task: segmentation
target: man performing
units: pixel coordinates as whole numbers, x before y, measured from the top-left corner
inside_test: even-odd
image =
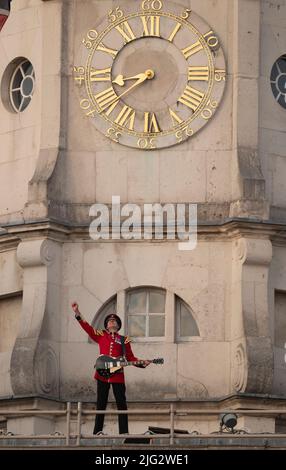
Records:
[[[121,320],[117,314],[110,314],[105,318],[104,323],[105,330],[96,330],[84,319],[79,310],[78,304],[74,302],[71,307],[75,313],[75,317],[81,326],[93,341],[98,343],[101,355],[106,355],[118,358],[124,356],[127,361],[139,361],[143,363],[136,367],[145,367],[151,363],[146,360],[142,361],[136,358],[131,350],[130,340],[127,336],[123,337],[117,333],[121,327]],[[116,402],[118,410],[127,410],[126,393],[124,374],[123,368],[109,378],[102,377],[97,370],[94,377],[97,381],[97,410],[106,410],[110,386],[112,383],[113,392]],[[119,434],[128,434],[128,414],[118,414],[119,430]],[[95,419],[95,424],[93,434],[98,434],[102,433],[105,414],[98,414]]]

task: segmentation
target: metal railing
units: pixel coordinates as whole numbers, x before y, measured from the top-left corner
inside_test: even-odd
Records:
[[[270,409],[266,410],[256,409],[228,409],[224,410],[218,409],[175,409],[174,403],[170,403],[167,409],[158,409],[106,410],[87,410],[83,409],[82,402],[77,402],[77,409],[72,409],[71,402],[67,402],[65,409],[61,410],[10,410],[0,409],[0,415],[5,418],[25,416],[26,417],[44,416],[49,415],[56,417],[66,416],[66,431],[64,435],[57,431],[53,434],[31,435],[14,434],[10,432],[0,434],[0,440],[18,440],[22,439],[35,440],[64,440],[66,446],[80,446],[82,438],[89,438],[106,441],[110,441],[114,439],[123,439],[130,438],[139,439],[143,438],[156,439],[162,439],[167,441],[167,445],[174,446],[175,438],[188,439],[197,435],[201,439],[208,439],[217,436],[221,436],[233,439],[242,438],[242,434],[238,432],[224,433],[220,431],[207,434],[203,434],[196,431],[176,434],[175,427],[175,417],[178,416],[218,416],[224,414],[231,413],[240,416],[278,417],[286,414],[286,409]],[[132,415],[169,415],[169,428],[170,432],[162,434],[156,433],[129,435],[118,434],[100,435],[82,435],[82,416],[94,416],[98,414],[113,415],[125,414]],[[265,432],[261,433],[251,433],[245,432],[248,436],[264,438],[271,437],[286,439],[286,434],[270,433]],[[71,419],[72,415],[76,415],[76,433],[71,433]]]

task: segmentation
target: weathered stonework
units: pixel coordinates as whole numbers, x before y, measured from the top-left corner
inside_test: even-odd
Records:
[[[184,8],[191,8],[217,31],[227,61],[227,78],[224,97],[219,109],[204,129],[178,146],[150,152],[121,146],[99,133],[80,109],[78,92],[73,79],[73,64],[80,65],[79,48],[89,29],[98,27],[106,15],[117,3],[110,0],[18,1],[12,4],[11,14],[0,35],[0,65],[1,89],[9,84],[5,72],[15,58],[27,57],[35,67],[36,87],[31,103],[23,113],[12,113],[4,99],[0,99],[0,316],[0,399],[31,396],[53,398],[63,403],[69,400],[95,401],[95,385],[92,377],[97,348],[78,327],[70,307],[72,301],[77,300],[87,320],[94,324],[99,321],[102,310],[115,296],[124,331],[128,334],[127,303],[130,288],[160,287],[166,294],[164,340],[134,342],[133,348],[138,357],[165,357],[165,366],[145,369],[126,368],[128,398],[133,406],[172,402],[192,408],[196,401],[221,409],[218,401],[228,397],[227,407],[267,407],[267,396],[276,394],[284,404],[286,379],[283,312],[286,278],[286,196],[285,109],[279,106],[272,95],[269,80],[272,65],[285,51],[286,0],[171,0]],[[112,196],[120,196],[121,204],[132,203],[142,208],[145,203],[196,203],[198,211],[198,244],[194,251],[178,251],[178,240],[92,240],[89,233],[91,205],[104,202],[111,210]],[[183,340],[178,335],[177,297],[191,309],[199,335]],[[10,419],[11,432],[55,430],[55,421]],[[241,418],[241,425],[255,432],[274,431],[274,418]],[[217,430],[217,421],[200,417],[185,422],[209,433]],[[137,431],[146,426],[146,421],[132,422]],[[88,419],[83,428],[89,432],[92,424]],[[108,420],[108,429],[114,429],[114,421]],[[119,4],[123,7],[134,0],[124,0]],[[156,416],[156,423],[162,425],[162,419]]]

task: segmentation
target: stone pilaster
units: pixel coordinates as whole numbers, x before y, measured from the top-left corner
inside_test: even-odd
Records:
[[[233,0],[233,55],[234,59],[233,68],[233,151],[232,174],[233,183],[232,188],[232,203],[230,209],[230,217],[253,218],[267,220],[269,216],[269,205],[265,198],[265,179],[262,173],[260,157],[258,151],[259,107],[259,86],[260,64],[258,51],[260,42],[260,25],[261,11],[260,0]]]
[[[273,350],[271,342],[268,302],[268,276],[270,263],[272,259],[272,243],[266,239],[242,238],[234,242],[233,257],[232,282],[231,336],[232,349],[231,358],[231,387],[233,392],[270,393],[272,384],[273,372]]]
[[[18,261],[24,271],[23,294],[23,299],[20,325],[11,360],[11,379],[13,394],[18,395],[36,394],[57,397],[60,390],[58,384],[59,356],[58,348],[59,342],[59,316],[60,294],[59,287],[61,268],[61,249],[57,244],[49,240],[42,240],[24,241],[18,245],[17,253]]]

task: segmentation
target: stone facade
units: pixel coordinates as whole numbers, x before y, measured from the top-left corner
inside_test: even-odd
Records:
[[[286,192],[286,111],[274,100],[269,81],[271,68],[276,59],[285,53],[286,31],[286,0],[172,0],[193,10],[215,29],[222,44],[227,64],[227,79],[225,93],[220,107],[209,124],[192,138],[175,147],[149,152],[121,146],[98,132],[80,110],[79,97],[72,74],[82,38],[91,27],[96,27],[117,2],[109,0],[15,0],[11,14],[0,35],[0,70],[2,99],[0,107],[0,398],[43,397],[63,402],[76,400],[95,401],[95,388],[92,375],[97,349],[79,328],[71,312],[70,303],[76,299],[87,320],[96,325],[103,308],[116,296],[117,310],[122,319],[124,332],[128,334],[126,303],[130,289],[149,287],[165,290],[165,338],[155,341],[134,341],[133,348],[138,357],[164,357],[165,365],[157,367],[152,365],[144,371],[133,368],[126,370],[129,401],[133,404],[175,401],[192,407],[195,401],[206,401],[216,407],[218,399],[233,396],[232,408],[244,407],[243,399],[252,396],[258,400],[271,395],[285,399],[286,369],[286,272],[285,268]],[[177,240],[92,240],[89,235],[90,207],[95,203],[110,204],[113,195],[119,195],[122,203],[198,203],[198,244],[194,251],[179,251]],[[31,103],[23,113],[12,113],[6,99],[5,90],[9,83],[9,64],[19,57],[27,58],[35,69],[36,87]],[[182,299],[192,312],[199,334],[184,341],[177,336],[176,298]],[[259,420],[245,418],[251,431],[274,431],[274,418]],[[28,431],[40,432],[42,422],[29,419]],[[12,419],[10,424],[13,429],[23,430],[23,422]],[[202,429],[215,429],[201,423]],[[122,7],[130,2],[121,0]]]

